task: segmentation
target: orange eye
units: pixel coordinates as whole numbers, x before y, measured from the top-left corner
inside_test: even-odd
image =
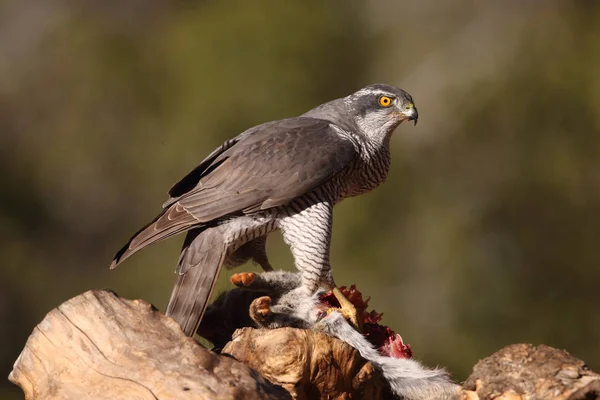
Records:
[[[385,96],[381,96],[379,99],[379,104],[383,107],[388,107],[391,105],[392,101],[393,100],[389,97]]]

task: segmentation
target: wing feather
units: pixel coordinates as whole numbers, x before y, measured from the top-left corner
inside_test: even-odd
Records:
[[[188,192],[173,200],[173,204],[180,204],[200,221],[205,222],[241,211],[249,212],[278,206],[286,203],[318,186],[339,173],[353,161],[358,154],[354,143],[348,139],[339,135],[330,125],[328,121],[301,117],[282,121],[278,124],[272,124],[239,141],[214,159],[219,165],[207,175],[201,178],[196,186]]]
[[[138,232],[116,255],[111,268],[142,248],[155,242],[216,220],[231,214],[249,213],[282,205],[326,182],[349,166],[358,155],[355,143],[347,137],[342,137],[329,121],[306,117],[297,117],[268,123],[250,129],[220,146],[180,181],[173,186],[169,192],[172,197],[163,205],[164,210],[157,218]]]

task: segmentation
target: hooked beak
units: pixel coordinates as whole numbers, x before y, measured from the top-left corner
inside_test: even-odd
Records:
[[[414,121],[414,125],[415,127],[418,121],[418,112],[416,108],[416,107],[413,106],[413,107],[406,111],[402,113],[406,119],[410,121]]]

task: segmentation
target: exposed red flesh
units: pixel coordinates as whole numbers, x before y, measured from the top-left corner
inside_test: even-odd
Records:
[[[412,358],[413,354],[410,345],[404,344],[401,336],[397,334],[387,326],[379,324],[382,319],[383,313],[378,313],[374,310],[367,312],[368,305],[370,298],[363,300],[361,291],[359,291],[354,284],[347,288],[343,286],[339,288],[342,293],[355,307],[359,313],[359,317],[363,323],[363,334],[378,350],[382,355],[395,358]],[[320,297],[321,305],[319,309],[323,307],[328,308],[338,308],[341,306],[331,290]]]

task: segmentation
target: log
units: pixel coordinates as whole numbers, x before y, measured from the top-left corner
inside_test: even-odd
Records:
[[[219,399],[285,399],[290,397],[286,391],[270,383],[246,365],[230,357],[221,356],[202,347],[194,339],[185,336],[176,322],[160,313],[150,304],[142,300],[126,300],[109,291],[89,291],[64,303],[50,312],[31,334],[8,379],[23,389],[26,399],[196,399],[200,400]]]
[[[242,328],[235,333],[232,341],[225,346],[223,353],[228,354],[256,369],[268,380],[285,388],[296,399],[373,399],[390,398],[391,394],[385,380],[374,368],[372,363],[363,359],[355,349],[343,342],[323,333],[300,329],[284,328],[270,330],[262,329]]]
[[[228,318],[225,328],[206,329],[225,343],[227,335],[232,335],[220,354],[206,349],[191,338],[185,336],[176,322],[142,300],[126,300],[109,291],[89,291],[64,303],[50,312],[31,334],[9,377],[11,381],[22,388],[27,399],[269,399],[367,399],[392,398],[387,384],[378,372],[352,348],[343,342],[319,332],[288,328],[265,330],[249,328],[233,329],[242,326],[242,319]],[[462,398],[469,400],[499,399],[510,400],[542,399],[585,400],[600,399],[600,376],[589,370],[584,363],[565,352],[548,346],[510,345],[477,363],[463,387]],[[234,313],[225,306],[229,302],[221,302],[212,311],[211,321],[218,321],[220,311],[231,317]],[[246,306],[240,297],[228,297],[235,309]]]
[[[477,363],[474,368],[473,372],[463,385],[464,398],[469,400],[486,399],[509,400],[544,399],[567,400],[593,400],[600,399],[600,376],[589,369],[584,362],[572,356],[565,351],[556,349],[545,345],[536,346],[529,344],[514,344],[506,347]]]

